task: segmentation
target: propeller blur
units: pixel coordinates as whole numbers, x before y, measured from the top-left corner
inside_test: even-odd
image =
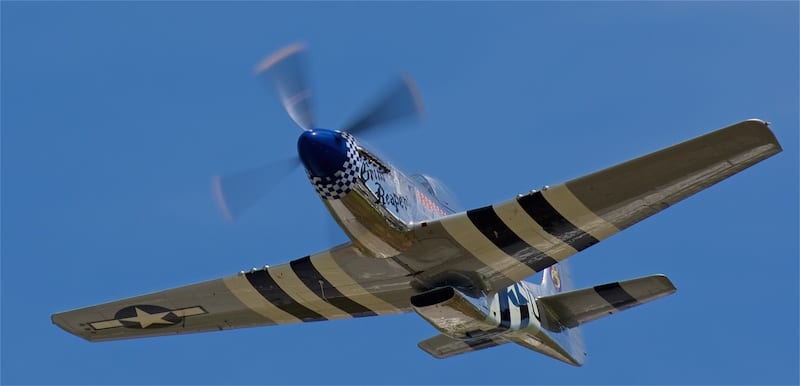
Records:
[[[269,193],[271,187],[264,183],[274,183],[293,171],[301,161],[312,176],[322,177],[325,170],[335,172],[334,168],[342,165],[345,159],[344,139],[338,131],[319,129],[315,125],[312,101],[312,92],[308,84],[305,46],[299,43],[288,46],[269,56],[256,67],[256,74],[265,80],[269,87],[274,88],[289,116],[304,132],[298,140],[298,152],[300,159],[271,162],[263,166],[213,177],[212,186],[216,201],[224,218],[231,221],[240,216]],[[350,134],[364,134],[378,128],[413,118],[421,119],[423,115],[422,99],[412,78],[405,74],[386,88],[384,92],[360,115],[344,128]]]

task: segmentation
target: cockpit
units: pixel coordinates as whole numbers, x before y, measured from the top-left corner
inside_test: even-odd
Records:
[[[455,197],[449,189],[442,183],[438,180],[430,176],[422,174],[416,174],[411,176],[412,179],[426,189],[427,191],[447,213],[455,213],[461,210],[460,206],[455,199]]]

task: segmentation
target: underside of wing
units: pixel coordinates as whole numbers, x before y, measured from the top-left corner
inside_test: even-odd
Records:
[[[421,272],[417,279],[424,285],[433,286],[445,284],[462,288],[451,281],[476,283],[481,289],[490,291],[508,286],[548,267],[752,165],[781,151],[780,145],[765,123],[758,120],[748,120],[559,185],[532,192],[501,203],[471,210],[417,225],[414,231],[418,241],[418,251],[412,251],[401,257],[407,265]]]
[[[348,244],[324,252],[298,259],[286,264],[254,270],[223,278],[52,315],[52,321],[67,331],[91,341],[99,341],[219,330],[246,327],[339,319],[405,312],[409,310],[409,298],[415,293],[409,284],[408,272],[392,260],[364,257]]]

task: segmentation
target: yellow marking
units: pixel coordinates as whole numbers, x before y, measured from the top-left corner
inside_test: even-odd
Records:
[[[513,281],[519,281],[534,274],[534,270],[516,259],[508,255],[498,248],[477,229],[468,218],[465,213],[453,216],[442,219],[441,224],[454,240],[462,246],[474,256],[482,262],[496,271],[500,272]]]
[[[171,325],[176,323],[163,318],[172,311],[168,311],[153,313],[152,314],[144,310],[139,307],[135,307],[135,316],[122,319],[120,321],[130,322],[134,322],[139,324],[141,328],[147,328],[152,325]]]
[[[276,52],[265,59],[256,67],[256,73],[264,72],[277,63],[295,54],[304,50],[305,46],[300,43],[294,43]]]
[[[334,306],[322,299],[305,285],[297,276],[289,264],[286,264],[269,268],[269,273],[278,285],[293,299],[300,304],[323,316],[327,319],[338,319],[351,317],[350,314]]]
[[[277,324],[291,323],[300,322],[301,320],[277,307],[265,299],[249,282],[244,275],[237,275],[223,278],[223,282],[233,295],[246,306],[255,312],[259,313],[267,319]]]
[[[173,314],[179,317],[185,317],[199,315],[204,314],[207,312],[200,307],[190,307],[192,308],[187,308],[176,310],[171,311]]]
[[[518,236],[528,244],[545,253],[557,261],[561,261],[578,252],[568,244],[546,232],[542,227],[527,214],[515,198],[504,203],[494,206],[495,212],[508,227]]]
[[[566,185],[562,184],[542,191],[543,195],[552,206],[566,219],[575,226],[599,240],[605,239],[620,231],[614,225],[606,221],[591,211],[568,189]]]
[[[551,267],[550,268],[550,275],[552,283],[555,288],[560,291],[561,289],[561,282],[560,275],[558,269],[556,265],[555,265]]]
[[[380,315],[387,314],[400,313],[404,311],[383,300],[366,290],[341,268],[334,259],[331,253],[326,251],[311,257],[311,264],[322,274],[325,279],[341,293],[352,300],[366,307]]]
[[[110,320],[90,323],[90,324],[93,328],[97,330],[113,328],[120,327],[122,326],[122,323],[118,320],[114,319],[116,320]]]

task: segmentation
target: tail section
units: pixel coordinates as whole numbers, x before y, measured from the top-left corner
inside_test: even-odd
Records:
[[[579,326],[590,321],[672,294],[677,290],[665,275],[655,275],[576,290],[566,290],[571,284],[562,263],[558,265],[562,267],[553,266],[555,270],[546,269],[542,284],[543,291],[548,294],[537,298],[536,303],[541,313],[542,333],[550,337],[559,344],[555,347],[568,353],[567,360],[559,358],[555,355],[550,355],[573,365],[581,365],[586,355]]]
[[[418,347],[437,358],[446,358],[513,342],[523,347],[546,355],[571,365],[580,366],[584,363],[586,354],[579,326],[585,323],[659,298],[674,293],[676,289],[670,280],[661,274],[573,290],[569,269],[563,262],[544,269],[541,285],[524,282],[518,283],[497,293],[481,302],[451,287],[441,287],[413,296],[410,301],[415,311],[439,330],[441,334],[420,342]]]
[[[452,338],[442,334],[440,334],[420,342],[419,341],[418,347],[438,359],[446,358],[470,352],[484,349],[508,343],[508,340],[501,336],[497,336],[486,338],[479,338],[464,340]]]
[[[542,326],[551,332],[570,331],[583,324],[657,299],[674,293],[676,289],[672,282],[664,275],[653,275],[645,277],[605,284],[588,288],[539,297],[536,301],[542,312]]]
[[[543,296],[552,295],[570,290],[573,288],[569,266],[565,261],[560,263],[556,264],[549,267],[544,270],[541,285],[541,291]]]
[[[568,329],[561,329],[557,331],[549,330],[553,332],[559,332],[556,334],[549,334],[542,332],[543,335],[551,335],[549,338],[558,343],[555,347],[559,349],[559,353],[548,353],[546,354],[570,364],[578,366],[582,365],[586,356],[585,347],[583,341],[582,334],[579,328],[572,328]],[[539,298],[551,296],[556,296],[562,293],[569,293],[574,287],[570,268],[566,260],[545,269],[543,272]],[[548,322],[544,315],[542,317],[542,324],[545,329]],[[530,346],[518,340],[517,343],[527,347]],[[539,302],[537,299],[537,306]]]
[[[539,330],[534,332],[529,330],[523,330],[516,332],[510,333],[505,336],[506,339],[528,349],[535,351],[574,366],[582,366],[586,355],[583,351],[575,351],[573,346],[565,343],[559,334],[550,334],[544,331]]]

